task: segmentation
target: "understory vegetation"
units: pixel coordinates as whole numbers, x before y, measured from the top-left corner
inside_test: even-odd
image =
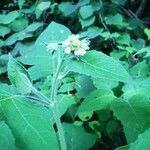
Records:
[[[146,0],[41,0],[1,0],[0,5],[0,150],[150,150],[150,12],[150,1]]]

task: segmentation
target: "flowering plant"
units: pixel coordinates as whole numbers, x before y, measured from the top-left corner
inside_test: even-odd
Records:
[[[10,2],[7,0],[0,3],[1,12],[0,17],[0,150],[6,149],[11,150],[36,150],[40,149],[45,150],[77,150],[114,149],[120,147],[119,150],[149,150],[149,140],[150,130],[149,126],[150,106],[150,97],[149,60],[150,54],[149,49],[150,31],[146,17],[140,14],[144,7],[148,7],[149,2],[145,0],[138,1],[116,0],[88,0],[62,1],[58,0],[52,1],[45,0],[29,1],[21,0]],[[138,11],[134,8],[138,3],[142,3]]]

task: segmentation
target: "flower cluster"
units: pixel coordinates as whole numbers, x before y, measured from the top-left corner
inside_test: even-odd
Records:
[[[76,56],[84,56],[82,55],[86,54],[86,50],[89,50],[89,44],[90,44],[89,40],[83,39],[84,40],[80,40],[78,35],[73,35],[75,34],[71,35],[64,41],[60,43],[50,43],[47,45],[47,49],[53,51],[57,50],[60,45],[64,48],[64,53],[68,54],[72,54]]]
[[[66,38],[66,40],[62,42],[62,46],[64,47],[64,52],[67,54],[74,54],[76,56],[83,56],[86,52],[86,50],[89,50],[89,46],[90,42],[87,40],[86,39],[80,40],[78,35],[74,35],[74,34],[70,36],[69,36],[67,40]]]

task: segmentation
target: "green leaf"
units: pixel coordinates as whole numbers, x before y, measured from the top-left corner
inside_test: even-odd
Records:
[[[129,73],[135,78],[145,77],[148,76],[149,72],[149,67],[146,61],[146,60],[143,61],[138,63],[129,69]]]
[[[6,86],[1,87],[0,90],[0,105],[4,114],[5,118],[6,121],[9,126],[14,134],[16,141],[18,147],[23,150],[27,150],[39,149],[50,150],[59,149],[57,141],[56,134],[53,128],[53,121],[50,110],[42,106],[35,104],[31,102],[27,99],[22,97],[15,94],[11,94],[12,92],[10,87],[5,85]]]
[[[81,17],[84,19],[86,19],[92,16],[93,14],[93,9],[91,5],[86,5],[81,7],[79,12]]]
[[[130,145],[131,149],[130,147],[130,150],[149,150],[150,146],[150,140],[149,142],[150,138],[150,129],[147,130],[143,133],[138,136],[138,138],[135,142]]]
[[[70,71],[77,72],[81,74],[83,74],[96,78],[101,78],[105,80],[115,81],[130,82],[132,83],[132,79],[131,78],[127,72],[119,62],[108,56],[100,52],[95,51],[91,51],[89,52],[78,60],[71,60],[68,66],[70,70]]]
[[[23,5],[25,4],[25,0],[18,0],[18,4],[20,9],[22,9]]]
[[[4,37],[5,35],[9,34],[11,30],[10,29],[10,28],[4,26],[0,26],[0,36]]]
[[[90,118],[91,120],[92,115],[93,117],[93,112],[91,111],[87,111],[89,112],[82,112],[78,114],[78,117],[83,121],[81,122],[88,121]]]
[[[92,78],[94,86],[98,89],[100,89],[104,88],[110,90],[118,86],[118,82],[116,81],[107,80],[100,78]]]
[[[122,15],[118,14],[117,14],[113,16],[108,16],[110,17],[106,18],[106,23],[109,25],[114,25],[119,26],[117,25],[122,25],[123,21],[123,19]]]
[[[61,117],[67,110],[71,105],[76,104],[74,97],[71,95],[58,95],[58,104],[59,116]]]
[[[130,45],[130,39],[131,41],[130,36],[128,33],[124,33],[120,35],[116,40],[117,43],[126,45]]]
[[[147,36],[149,40],[150,38],[150,29],[146,28],[145,30],[144,28],[144,32]]]
[[[42,25],[43,27],[43,23],[39,22],[35,22],[31,24],[24,30],[28,33],[29,32],[33,32],[40,28]]]
[[[81,18],[79,18],[80,24],[81,22],[82,28],[83,28],[87,27],[93,24],[95,20],[95,16],[92,16],[92,17],[85,20]]]
[[[98,26],[93,26],[91,27],[90,27],[86,30],[88,31],[81,32],[80,35],[81,38],[86,37],[89,39],[95,38],[96,37],[100,35],[100,33],[104,30],[100,28],[96,27]]]
[[[150,92],[149,94],[150,86],[150,78],[146,77],[145,78],[141,77],[143,78],[138,78],[134,80],[134,88],[132,85],[128,84],[125,85],[122,90],[124,92],[123,96],[124,98],[128,98],[133,96],[139,93],[145,95],[147,98],[150,97]]]
[[[23,73],[29,77],[29,76],[25,68],[18,62],[10,55],[9,54],[8,69],[7,67],[8,73],[8,77],[12,84],[16,85],[16,78],[18,74],[18,72]]]
[[[75,126],[71,124],[63,123],[64,130],[67,144],[67,149],[70,150],[85,150],[89,149],[95,144],[97,137],[95,135],[85,132],[84,128],[83,127]]]
[[[139,50],[145,47],[145,41],[144,40],[139,38],[140,39],[134,40],[131,41],[131,45],[137,50]]]
[[[4,40],[1,40],[0,38],[0,47],[3,47],[4,45]]]
[[[31,82],[24,73],[18,72],[19,73],[15,73],[17,74],[16,79],[16,86],[19,92],[19,93],[23,94],[27,94],[31,93],[34,88],[33,87]]]
[[[9,26],[11,29],[12,30],[15,32],[19,32],[25,29],[28,25],[28,20],[24,18],[19,18],[13,21],[13,22],[9,24]]]
[[[45,43],[47,44],[52,42],[60,42],[68,38],[68,37],[71,33],[69,29],[64,26],[54,22],[52,22],[41,34],[36,41],[35,44],[29,53],[24,55],[19,60],[25,64],[29,65],[33,65],[33,66],[29,68],[29,73],[31,77],[32,80],[36,80],[51,74],[53,66],[52,61],[52,57],[48,51],[47,51]]]
[[[27,38],[29,38],[33,36],[32,34],[29,34],[23,31],[20,32],[16,33],[15,33],[8,37],[5,42],[5,45],[8,46],[15,44],[17,41],[21,41]]]
[[[76,79],[76,86],[77,94],[76,95],[81,98],[86,98],[84,97],[88,96],[88,94],[94,90],[95,90],[95,88],[91,79],[89,76],[81,75],[83,76],[78,76]]]
[[[62,2],[58,5],[59,9],[64,16],[69,16],[77,10],[78,6],[79,5],[74,5],[70,2],[63,2],[65,1]]]
[[[10,55],[9,54],[8,69],[8,76],[12,84],[14,84],[19,92],[19,93],[23,94],[27,94],[31,93],[34,88],[33,87],[31,82],[28,78],[29,76],[25,68],[19,63]]]
[[[1,132],[0,137],[0,146],[1,150],[15,150],[16,149],[15,146],[15,140],[11,131],[7,125],[7,124],[4,123],[6,122],[0,122],[0,134]]]
[[[126,99],[117,99],[112,102],[112,109],[115,115],[121,122],[123,126],[126,137],[129,143],[134,141],[137,137],[139,133],[140,133],[145,129],[143,129],[145,124],[149,119],[150,121],[150,102],[148,98],[144,95],[136,95],[130,98],[125,100]]]
[[[77,114],[80,114],[82,112],[92,112],[98,110],[103,110],[109,108],[111,103],[115,97],[113,94],[113,92],[109,90],[103,89],[99,90],[96,90],[90,93],[81,104],[78,109]]]
[[[51,2],[49,1],[43,2],[45,1],[41,2],[37,5],[35,12],[36,16],[36,18],[38,18],[42,15],[43,11],[49,8],[50,8],[50,6]]]
[[[0,14],[0,24],[8,24],[15,20],[15,19],[19,17],[19,13],[16,11],[12,11],[7,14],[5,16],[4,14]]]

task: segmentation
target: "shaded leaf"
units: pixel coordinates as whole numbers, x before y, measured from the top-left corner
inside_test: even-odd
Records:
[[[67,149],[70,150],[86,150],[90,148],[95,144],[97,137],[95,135],[85,132],[84,128],[83,127],[75,126],[71,124],[63,123],[64,130],[67,144]]]
[[[19,17],[19,13],[16,11],[12,11],[7,14],[5,16],[4,14],[0,14],[0,24],[8,24],[15,20],[15,19]]]
[[[144,130],[143,128],[145,124],[150,118],[150,102],[148,98],[146,96],[142,95],[136,95],[126,100],[122,99],[117,99],[112,102],[112,109],[115,115],[121,122],[124,128],[124,129],[126,136],[127,139],[129,143],[134,141],[137,138],[138,134]]]
[[[6,123],[2,121],[0,123],[0,146],[1,150],[15,150],[16,149],[15,146],[15,140],[13,135],[10,129],[7,125],[8,124],[4,124]]]
[[[115,97],[113,94],[113,92],[109,90],[103,89],[99,90],[96,90],[90,93],[89,96],[88,95],[82,103],[81,103],[77,112],[77,114],[80,114],[82,112],[92,112],[98,110],[103,110],[109,108],[111,103]]]

